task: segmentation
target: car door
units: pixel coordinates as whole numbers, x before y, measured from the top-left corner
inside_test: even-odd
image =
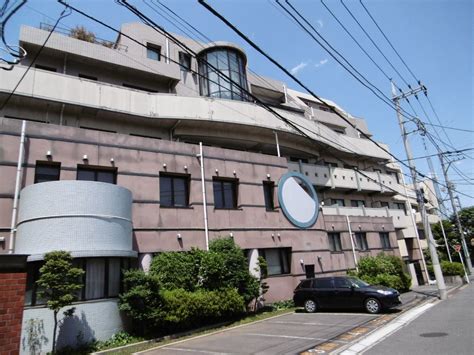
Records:
[[[334,296],[334,286],[332,277],[328,277],[324,278],[318,278],[314,280],[314,284],[313,288],[317,303],[319,307],[329,308],[333,307],[333,301],[332,297]]]
[[[347,278],[343,277],[334,277],[334,288],[333,307],[338,308],[350,308],[361,307],[358,303],[358,294],[354,288],[352,287],[352,283]]]

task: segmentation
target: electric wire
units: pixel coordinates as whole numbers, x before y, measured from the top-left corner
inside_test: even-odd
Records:
[[[407,81],[400,73],[386,56],[368,33],[361,24],[351,11],[346,5],[343,0],[339,0],[343,6],[358,25],[360,28],[375,47],[384,58],[387,62],[402,80],[409,88],[411,87],[409,83]]]
[[[4,109],[8,103],[11,98],[14,94],[16,90],[19,86],[28,73],[31,68],[34,64],[36,60],[39,56],[46,45],[55,29],[61,20],[71,14],[71,12],[70,11],[67,15],[66,12],[67,8],[65,7],[61,13],[53,27],[47,36],[45,40],[42,45],[36,53],[31,62],[15,86],[9,94],[5,100],[0,108],[0,111]]]
[[[228,20],[203,0],[198,0],[199,3],[215,16],[223,22],[237,34],[256,50],[264,56],[288,76],[291,78],[316,99],[321,100],[316,94],[278,62],[258,46]],[[406,167],[410,166],[402,161],[400,159],[390,152],[353,124],[346,118],[338,112],[330,105],[324,102],[322,103],[334,113],[340,117],[363,136],[372,142],[378,147],[388,154],[397,161]],[[415,169],[418,175],[424,178],[432,179],[419,171]],[[474,197],[464,194],[466,196],[473,199]],[[126,2],[126,0],[122,0],[121,2]]]

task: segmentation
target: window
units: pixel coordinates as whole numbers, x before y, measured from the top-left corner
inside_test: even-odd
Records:
[[[351,207],[361,207],[365,206],[365,201],[361,200],[351,200]]]
[[[96,81],[99,79],[96,77],[84,74],[78,74],[78,77],[81,78],[90,80],[95,81]]]
[[[214,177],[213,180],[214,202],[214,208],[233,209],[237,209],[237,189],[238,179],[232,179],[218,178]]]
[[[189,204],[189,193],[190,175],[176,175],[160,173],[160,205],[163,207],[187,207]]]
[[[267,264],[268,276],[286,274],[290,273],[290,262],[291,248],[272,248],[270,249],[260,249],[259,254],[266,260]]]
[[[337,163],[329,162],[324,162],[324,165],[328,167],[337,168],[338,166],[338,164]]]
[[[330,232],[329,234],[328,232],[329,247],[330,251],[335,252],[343,251],[342,250],[341,237],[339,232]]]
[[[394,203],[395,210],[396,209],[403,210],[405,213],[406,215],[406,205],[405,203],[401,203],[398,202]]]
[[[331,199],[331,205],[333,205],[334,207],[334,205],[338,206],[343,207],[345,206],[345,202],[344,199]]]
[[[246,67],[245,69],[246,61],[244,55],[238,50],[231,48],[224,48],[213,48],[200,54],[198,59],[200,79],[200,94],[204,96],[236,100],[247,101],[247,97],[246,92],[247,88]],[[231,78],[230,82],[227,78]]]
[[[191,55],[187,53],[183,52],[179,52],[179,62],[182,70],[190,71],[191,69]]]
[[[364,251],[369,249],[368,246],[367,237],[365,232],[356,232],[355,235],[356,240],[356,244],[359,250],[363,250]]]
[[[381,201],[380,200],[380,204],[382,208],[389,208],[389,202]]]
[[[161,59],[161,47],[148,43],[147,44],[147,58],[158,61],[162,60]]]
[[[332,288],[334,287],[333,280],[332,278],[322,278],[320,279],[316,279],[314,283],[314,287],[317,288]]]
[[[274,182],[270,181],[264,181],[263,184],[264,196],[265,202],[265,206],[267,211],[272,211],[275,209],[274,202]]]
[[[35,176],[34,183],[38,183],[51,181],[55,181],[60,179],[60,170],[61,164],[57,162],[41,161],[36,161],[35,172]]]
[[[130,268],[130,259],[126,258],[111,257],[109,258],[78,258],[73,260],[73,265],[84,270],[83,281],[84,286],[78,293],[78,300],[87,300],[103,298],[117,297],[122,290],[121,289],[123,275],[122,270],[126,270]],[[27,281],[25,297],[25,305],[30,306],[41,305],[45,304],[45,300],[38,298],[38,289],[36,282],[40,276],[39,270],[44,263],[43,261],[37,261],[27,263]]]
[[[419,239],[426,239],[425,233],[423,229],[417,229],[418,233]]]
[[[38,64],[37,65],[36,63],[35,68],[38,69],[44,70],[52,72],[57,72],[57,69],[53,67],[46,66]]]
[[[77,180],[81,180],[102,182],[107,183],[116,184],[117,170],[116,168],[102,167],[98,166],[78,165],[77,168]]]
[[[381,232],[379,233],[380,237],[383,250],[384,249],[391,249],[391,245],[390,241],[389,234],[388,232]]]
[[[122,86],[128,88],[137,90],[142,91],[154,93],[158,93],[158,91],[156,90],[151,89],[144,87],[139,86],[125,83],[123,83]]]
[[[345,278],[338,277],[334,278],[334,284],[335,288],[350,288],[352,287],[352,283],[346,278]]]

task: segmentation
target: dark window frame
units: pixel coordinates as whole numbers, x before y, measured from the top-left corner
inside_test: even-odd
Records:
[[[365,201],[363,200],[351,200],[351,207],[365,207]]]
[[[44,65],[40,64],[35,64],[35,69],[46,70],[44,71],[54,72],[58,72],[57,68]]]
[[[160,186],[160,208],[190,208],[190,191],[191,175],[189,174],[172,173],[166,172],[159,172]],[[185,206],[180,205],[176,205],[175,200],[174,187],[174,183],[173,179],[182,179],[186,180],[184,185],[186,189],[185,194]],[[169,205],[163,205],[162,201],[162,197],[161,195],[162,191],[161,178],[171,178],[171,197],[172,203]]]
[[[124,292],[123,283],[124,271],[129,269],[132,267],[130,258],[122,257],[88,257],[86,258],[74,258],[73,261],[75,267],[81,268],[84,272],[82,279],[83,286],[78,293],[80,293],[78,299],[74,302],[80,302],[103,299],[118,298],[120,293]],[[92,259],[104,259],[105,268],[104,271],[103,287],[104,297],[90,298],[86,298],[86,265],[87,261]],[[26,297],[24,306],[28,307],[41,306],[47,306],[44,302],[38,302],[37,295],[38,291],[38,287],[36,282],[39,278],[40,274],[39,270],[44,265],[44,261],[28,262],[29,270],[33,272],[27,274],[27,292],[29,291],[28,287],[31,287],[31,302],[26,304]],[[109,281],[110,277],[109,272],[110,259],[120,259],[119,282],[119,290],[117,295],[111,295],[109,291]]]
[[[155,44],[147,42],[146,47],[146,55],[147,59],[148,59],[156,61],[161,61],[162,53],[161,55],[162,46]],[[154,53],[157,54],[158,59],[157,59],[150,57],[149,52],[149,51]]]
[[[369,250],[367,236],[366,232],[355,232],[354,234],[356,241],[356,243],[358,250],[362,251],[366,251]]]
[[[266,248],[258,249],[259,256],[261,256],[266,260],[267,260],[266,255],[267,251],[270,250],[278,250],[279,262],[282,272],[277,274],[271,274],[269,271],[267,277],[286,275],[291,274],[291,248],[285,247],[281,247],[283,248]],[[284,259],[286,259],[286,265],[284,260]],[[285,266],[287,266],[287,269],[285,269]]]
[[[329,232],[327,233],[328,237],[329,250],[334,253],[342,252],[343,251],[342,244],[341,233],[339,232]]]
[[[232,210],[238,209],[238,200],[239,178],[233,178],[213,176],[213,185],[214,207],[215,209]],[[233,191],[232,190],[233,200],[233,207],[218,207],[216,205],[216,199],[217,193],[215,187],[216,182],[221,184],[221,197],[223,206],[227,205],[226,204],[224,189],[223,184],[227,182],[232,183]]]
[[[337,199],[331,198],[331,206],[334,206],[345,207],[345,199]],[[342,205],[341,205],[336,201],[342,201]]]
[[[80,78],[94,81],[98,81],[98,78],[97,77],[85,74],[83,74],[79,73],[78,76]]]
[[[192,56],[188,53],[180,51],[179,52],[179,60],[180,68],[185,71],[191,71],[192,61]]]
[[[275,183],[272,181],[263,181],[264,198],[266,211],[275,211],[275,201],[274,197],[275,189]]]
[[[102,182],[97,179],[98,177],[98,173],[105,172],[109,172],[113,173],[113,184],[117,185],[117,181],[118,169],[115,167],[98,166],[94,165],[79,164],[77,165],[76,176],[76,180],[87,181],[91,181]],[[95,179],[93,180],[89,180],[79,179],[79,174],[80,170],[85,171],[90,171],[94,172],[94,175]]]
[[[60,162],[47,161],[37,160],[35,164],[35,171],[34,184],[43,182],[56,181],[60,180],[61,164]],[[50,180],[42,181],[38,181],[39,179],[38,167],[42,167],[57,168],[57,174],[53,176],[56,178]]]
[[[379,232],[380,242],[381,240],[382,249],[387,250],[393,249],[393,248],[390,241],[390,236],[388,232]]]

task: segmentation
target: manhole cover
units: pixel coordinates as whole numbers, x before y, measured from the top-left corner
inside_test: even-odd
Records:
[[[433,332],[429,333],[426,333],[418,334],[422,337],[443,337],[448,335],[448,333],[442,332]]]

